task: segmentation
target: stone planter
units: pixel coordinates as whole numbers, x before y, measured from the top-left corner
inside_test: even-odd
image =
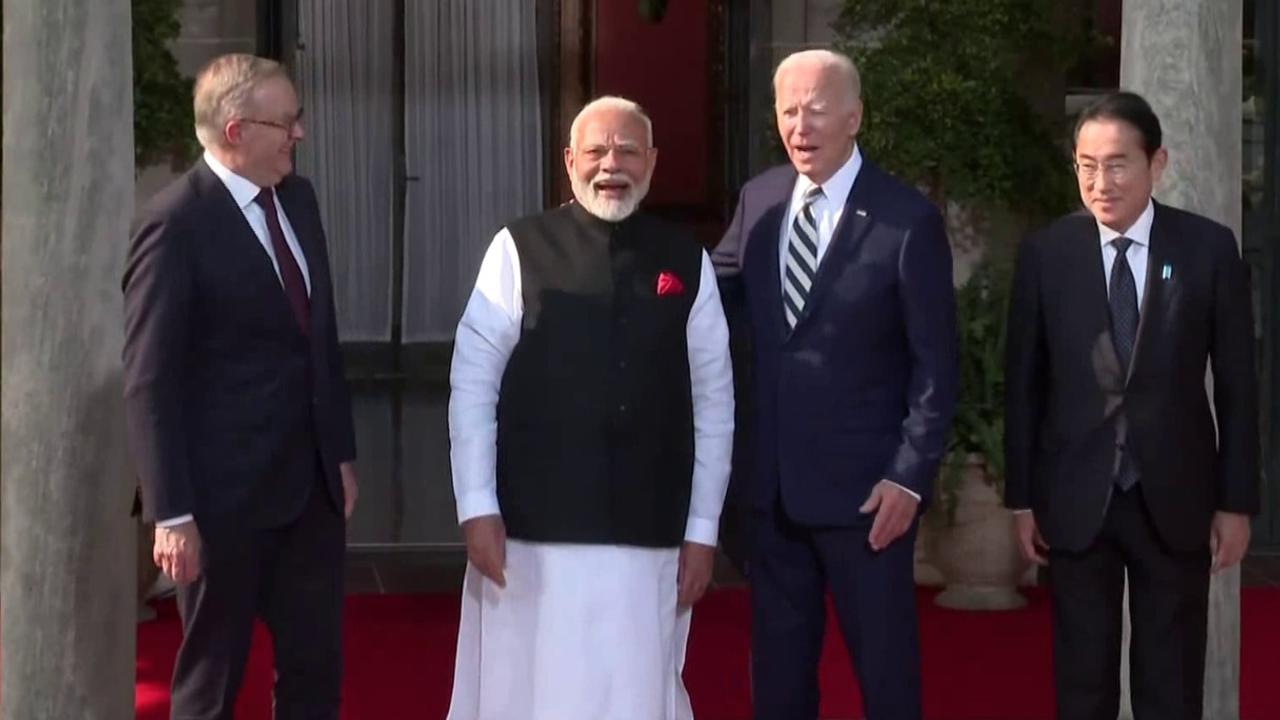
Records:
[[[924,521],[928,526],[928,556],[945,580],[946,589],[934,599],[937,604],[946,608],[969,610],[1007,610],[1025,606],[1026,600],[1017,590],[1018,581],[1026,575],[1028,564],[1022,557],[1015,541],[1013,518],[994,488],[986,481],[985,466],[980,456],[972,456],[963,471],[955,522],[948,525],[945,511],[940,502],[933,506]]]
[[[945,585],[945,580],[940,572],[934,564],[929,549],[932,542],[932,523],[922,519],[918,527],[914,551],[913,566],[914,583],[919,586],[936,587]]]

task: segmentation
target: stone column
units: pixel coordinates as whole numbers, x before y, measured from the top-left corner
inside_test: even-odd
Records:
[[[1146,96],[1161,120],[1171,163],[1155,195],[1164,202],[1205,215],[1233,229],[1239,242],[1242,216],[1241,178],[1242,126],[1242,0],[1127,0],[1123,7],[1121,86]],[[1234,720],[1239,717],[1240,575],[1238,567],[1213,577],[1210,599],[1209,637],[1204,718],[1211,720]],[[1128,626],[1126,622],[1124,685],[1126,699],[1124,717],[1132,717],[1128,708],[1127,653]]]
[[[134,523],[130,517],[133,483],[124,471],[121,389],[121,273],[133,203],[131,16],[129,0],[4,0],[3,92],[2,355],[0,469],[0,652],[3,656],[0,715],[3,720],[50,718],[121,720],[134,717],[135,599]]]

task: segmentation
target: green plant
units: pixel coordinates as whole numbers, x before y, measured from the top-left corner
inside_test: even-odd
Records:
[[[132,0],[135,165],[139,168],[165,160],[183,163],[194,157],[197,147],[193,134],[192,80],[182,75],[168,44],[179,36],[181,28],[178,14],[182,7],[182,0]]]
[[[924,187],[945,214],[949,201],[1007,208],[1042,215],[1056,214],[1070,205],[1072,184],[1060,125],[1061,93],[1047,92],[1050,113],[1038,112],[1032,100],[1036,92],[1051,87],[1088,50],[1089,40],[1082,23],[1071,23],[1070,6],[1046,0],[846,0],[835,24],[840,48],[854,58],[861,70],[867,111],[859,141],[871,157],[898,176]]]
[[[1010,272],[1006,233],[993,231],[991,217],[1012,214],[1015,227],[1059,214],[1075,203],[1062,104],[1062,86],[1068,69],[1087,57],[1096,40],[1079,18],[1080,0],[845,0],[835,25],[839,48],[855,59],[861,71],[866,112],[858,141],[868,156],[897,176],[924,189],[950,222],[953,244],[967,246],[959,237],[970,234],[985,240],[984,257],[967,283],[956,291],[960,349],[960,388],[952,436],[934,493],[949,523],[954,520],[964,468],[973,454],[981,456],[989,483],[1003,490],[1003,359],[1004,327]],[[966,208],[962,221],[948,210]]]
[[[959,348],[959,390],[951,437],[935,490],[936,500],[945,512],[948,523],[954,522],[964,470],[972,455],[980,455],[985,466],[985,476],[1002,494],[1005,475],[1003,451],[1004,417],[1004,369],[1006,316],[1011,282],[1011,263],[1008,254],[990,248],[966,284],[958,289],[956,295]]]

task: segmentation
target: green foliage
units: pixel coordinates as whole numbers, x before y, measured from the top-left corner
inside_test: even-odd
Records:
[[[139,168],[165,160],[184,162],[194,157],[197,146],[194,138],[192,100],[193,81],[179,72],[176,60],[168,44],[179,36],[181,26],[178,16],[183,0],[132,0],[133,24],[133,57],[135,166]]]
[[[1004,364],[1007,308],[1011,283],[1011,260],[1006,253],[989,250],[967,283],[956,291],[959,349],[959,389],[953,426],[947,454],[936,487],[937,499],[950,522],[954,520],[964,468],[971,454],[981,455],[986,467],[986,475],[999,493],[1003,493],[1004,477],[1003,437],[1004,433]]]
[[[1045,120],[1032,106],[1033,91],[1058,78],[1089,48],[1083,26],[1074,32],[1059,0],[845,0],[836,27],[842,50],[851,55],[861,68],[867,113],[859,140],[870,156],[898,176],[923,186],[942,207],[948,201],[1007,208],[1039,215],[1057,214],[1068,207],[1073,187],[1061,127]]]
[[[949,522],[954,520],[964,468],[972,455],[982,456],[988,480],[1003,492],[1003,377],[1005,318],[1011,274],[1011,250],[981,218],[1009,212],[1025,223],[1056,215],[1072,207],[1075,201],[1060,87],[1068,69],[1087,56],[1096,41],[1076,19],[1080,3],[1057,0],[845,0],[836,27],[840,49],[855,59],[861,71],[866,112],[858,142],[871,158],[899,177],[924,188],[945,213],[950,202],[974,209],[978,234],[985,237],[985,256],[966,285],[956,290],[960,351],[960,386],[952,437],[936,488],[937,499]]]

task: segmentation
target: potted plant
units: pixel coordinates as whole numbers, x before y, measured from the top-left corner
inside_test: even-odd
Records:
[[[935,598],[939,605],[961,609],[1012,609],[1026,603],[1015,587],[1027,568],[1014,540],[1013,517],[1002,505],[1004,483],[1003,430],[1005,322],[1011,273],[1008,254],[991,247],[970,278],[956,293],[960,386],[948,452],[936,481],[933,505],[923,522],[928,526],[926,553],[943,578],[947,588]]]
[[[193,79],[183,75],[171,48],[181,32],[182,0],[131,0],[133,37],[132,48],[133,67],[135,167],[140,170],[157,163],[185,164],[197,155],[199,147],[193,135]]]
[[[978,608],[1010,606],[1024,601],[1002,578],[1003,591],[991,591],[990,577],[1012,577],[1016,560],[1009,512],[1002,507],[1002,442],[1003,322],[1009,279],[1008,248],[1024,228],[1071,207],[1073,187],[1066,142],[1063,102],[1066,71],[1088,54],[1094,38],[1080,21],[1083,2],[1051,3],[1015,0],[844,0],[835,28],[839,45],[861,68],[866,114],[858,142],[870,159],[926,192],[945,217],[961,286],[957,292],[961,357],[961,387],[951,451],[937,479],[936,503],[922,525],[917,548],[917,579],[928,583],[939,570],[948,589],[938,596],[940,604]]]

